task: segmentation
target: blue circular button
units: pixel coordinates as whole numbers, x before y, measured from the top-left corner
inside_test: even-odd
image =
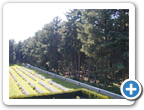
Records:
[[[125,83],[123,87],[123,91],[125,95],[129,97],[133,97],[137,95],[139,92],[139,87],[137,83],[133,81],[129,81]]]
[[[121,86],[121,92],[123,96],[127,99],[133,100],[134,99],[135,99],[140,95],[141,91],[141,86],[139,82],[135,80],[132,80],[128,79],[124,81]]]

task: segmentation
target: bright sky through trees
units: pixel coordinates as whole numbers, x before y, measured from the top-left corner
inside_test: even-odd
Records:
[[[37,31],[42,29],[43,26],[48,23],[51,22],[54,17],[59,16],[62,20],[66,20],[66,18],[64,14],[65,13],[69,11],[69,9],[30,9],[24,8],[26,9],[11,9],[9,12],[9,39],[13,39],[17,42],[16,43],[20,41],[20,40],[22,41],[28,38],[29,37],[30,37],[34,36]]]

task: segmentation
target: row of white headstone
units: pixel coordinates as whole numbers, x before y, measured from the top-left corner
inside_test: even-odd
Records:
[[[17,73],[20,77],[22,77],[26,82],[27,80],[27,78],[23,75],[18,72],[15,68],[13,68]],[[18,66],[17,69],[21,70]],[[15,75],[14,77],[16,78]]]
[[[38,92],[43,93],[45,93],[35,85],[30,81],[29,81],[32,86],[35,86],[35,88]],[[26,74],[25,71],[24,71],[18,67],[16,68],[20,70],[21,70],[21,71],[30,77],[35,80],[37,79],[28,73]],[[18,82],[19,86],[21,86],[21,87],[25,93],[26,95],[30,95],[29,94],[19,81]],[[25,81],[27,81],[27,78],[23,75],[18,72],[13,66],[12,68],[23,78],[24,78]],[[13,73],[12,73],[10,69],[9,70],[10,74],[12,75],[15,80],[16,82],[17,80],[17,79]]]
[[[28,73],[26,74],[31,78],[36,81],[36,78],[35,77]]]
[[[27,73],[25,71],[21,69],[21,71],[25,74]]]
[[[32,71],[31,71],[27,69],[25,69],[26,71],[32,74]]]
[[[25,67],[20,67],[23,69],[34,75],[43,80],[45,80],[45,78],[40,75],[39,75],[35,73],[31,73],[33,72],[29,70],[24,68]]]
[[[27,81],[27,78],[22,74],[19,75],[23,78],[24,78],[25,81]]]
[[[12,68],[15,72],[19,74],[19,73],[13,66]]]
[[[55,86],[61,89],[61,90],[68,91],[69,89],[63,86],[56,83],[52,81],[48,80],[48,84],[49,82],[50,84]],[[34,69],[45,72],[46,73],[48,72],[46,71],[41,69],[30,65],[28,65]],[[52,73],[51,73],[52,75],[54,74]],[[57,76],[59,76],[58,74]],[[64,76],[63,78],[65,78]],[[49,71],[49,73],[50,73],[50,72]],[[56,76],[56,75],[55,74],[55,76]],[[60,77],[61,77],[61,76],[60,75]]]
[[[18,68],[17,66],[16,68],[20,70],[19,66]]]
[[[43,80],[45,80],[45,78],[40,75],[39,75],[35,73],[32,74]]]
[[[17,78],[15,76],[11,71],[9,68],[10,75],[11,74],[15,81],[16,82],[17,82]],[[15,69],[14,67],[13,69]]]
[[[10,69],[9,68],[9,73],[12,73]]]
[[[23,68],[22,66],[21,68],[25,70],[24,66]]]
[[[13,73],[12,75],[16,82],[17,82],[17,79]]]
[[[47,89],[53,92],[59,92],[48,85],[43,82],[39,80],[39,84],[43,86]]]
[[[26,72],[22,69],[20,69],[22,72],[26,74]],[[22,66],[21,68],[23,68]]]
[[[23,67],[20,67],[23,69],[32,74],[32,71],[29,70]]]
[[[39,84],[40,84],[49,90],[53,92],[57,92],[58,91],[54,89],[46,84],[39,80]],[[38,92],[39,91],[41,93],[43,93],[43,91],[42,91],[30,81],[29,81],[31,85],[32,83],[33,87],[34,85]],[[35,73],[32,74],[38,77],[43,80],[45,80],[45,78],[40,75],[39,75]],[[36,78],[30,74],[28,72],[27,75],[31,78],[36,81]],[[31,72],[27,69],[24,70],[26,70],[31,73],[33,72]],[[23,67],[21,68],[25,69]],[[22,71],[23,71],[23,70],[22,69]]]
[[[45,80],[45,78],[40,75],[39,75],[35,73],[31,73],[33,72],[29,70],[24,68],[25,67],[21,67],[21,68],[34,75],[43,80]]]
[[[26,95],[30,95],[29,94],[19,81],[18,82],[19,86],[21,86],[21,87],[25,93]]]
[[[48,80],[48,84],[49,82],[50,84],[55,86],[61,89],[61,90],[68,91],[69,89],[65,87],[54,82],[50,80]]]
[[[31,78],[36,81],[36,78],[31,75],[27,73],[22,69],[21,70],[18,66],[17,69],[18,69],[27,75]],[[23,78],[24,78],[25,81],[27,81],[27,79],[24,75],[20,74],[19,75]],[[23,68],[22,66],[21,68]]]
[[[36,90],[40,93],[45,93],[35,85],[30,81],[29,80],[30,85],[35,87]]]

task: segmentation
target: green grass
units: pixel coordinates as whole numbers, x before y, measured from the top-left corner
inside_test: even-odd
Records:
[[[16,83],[10,74],[9,75],[9,97],[18,95],[22,95],[22,94],[17,85],[17,81]]]
[[[27,68],[30,70],[34,73],[36,73],[44,77],[45,77],[46,81],[44,81],[46,84],[48,79],[53,81],[67,88],[72,90],[79,89],[83,89],[84,87],[79,86],[69,82],[63,80],[52,76],[48,74],[44,74],[43,72],[36,70],[34,70],[30,68]],[[23,67],[24,67],[24,66],[23,65]],[[25,68],[26,68],[26,67],[25,66]]]
[[[38,83],[39,79],[40,80],[50,86],[56,90],[61,93],[63,91],[57,88],[52,85],[48,84],[47,81],[48,79],[53,81],[71,90],[83,89],[87,90],[89,90],[85,88],[74,84],[58,78],[52,76],[48,74],[45,74],[42,72],[28,68],[27,69],[31,70],[33,72],[31,73],[36,73],[44,77],[45,77],[45,81],[44,81],[39,78],[33,75],[35,77],[36,77],[36,81],[35,81],[16,68],[17,67],[21,68],[22,67],[26,68],[25,66],[21,65],[13,64],[8,66],[10,67],[9,68],[16,77],[19,82],[20,82],[30,95],[38,95],[38,93],[30,87],[31,86],[27,83],[30,81],[34,84],[45,93],[47,94],[51,94],[52,92],[49,91],[39,84]],[[10,76],[10,83],[9,87],[10,89],[9,93],[11,95],[9,95],[10,97],[14,95],[16,96],[23,95],[19,89],[17,85],[19,83],[15,82],[14,81]],[[22,77],[19,76],[12,68],[13,67],[19,71],[19,73],[23,74],[27,79],[27,81],[23,80]],[[27,71],[23,69],[26,73],[28,73]],[[33,74],[29,73],[30,74],[32,75]]]
[[[15,83],[16,87],[18,84],[18,80],[22,85],[25,89],[26,89],[29,94],[37,94],[28,84],[28,83],[19,76],[12,68],[13,67],[8,68],[10,69],[13,74],[14,74],[17,79],[17,83]],[[12,92],[14,91],[9,91],[11,96],[11,92]],[[12,88],[14,87],[10,86],[11,89],[14,89]],[[17,95],[19,95],[18,93]],[[22,73],[22,72],[21,71],[21,73]]]
[[[47,81],[48,79],[53,81],[65,87],[71,89],[69,90],[73,90],[83,88],[83,87],[73,84],[69,82],[67,82],[63,80],[52,76],[48,74],[43,74],[42,72],[28,68],[27,69],[31,70],[33,72],[31,73],[36,73],[44,77],[45,77],[45,81],[44,81],[39,78],[33,75],[35,77],[36,77],[36,81],[35,81],[22,72],[18,69],[16,67],[22,68],[20,67],[22,67],[26,68],[26,67],[22,65],[13,64],[9,66],[9,68],[16,77],[17,79],[17,81],[19,81],[27,91],[30,94],[37,94],[37,92],[31,88],[29,84],[27,83],[30,81],[34,84],[45,93],[50,93],[50,91],[49,91],[38,83],[39,79],[40,80],[53,88],[59,92],[63,91],[59,89],[54,86],[47,83]],[[10,92],[10,96],[12,96],[14,91],[13,88],[13,86],[17,87],[17,91],[18,90],[21,94],[13,94],[16,95],[22,95],[22,94],[18,87],[19,86],[17,86],[18,82],[11,83],[11,80],[10,83],[11,85],[9,87],[10,89],[9,94]],[[27,81],[23,80],[23,78],[18,75],[12,68],[13,66],[16,70],[17,69],[18,72],[24,75],[27,79]],[[24,71],[27,73],[28,73],[25,69]]]

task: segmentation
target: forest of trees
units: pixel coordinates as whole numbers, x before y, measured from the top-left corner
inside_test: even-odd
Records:
[[[53,71],[54,73],[58,74],[81,81],[86,81],[90,83],[96,84],[100,84],[104,87],[114,83],[119,85],[121,82],[129,77],[129,10],[127,9],[74,9],[69,12],[65,13],[67,21],[62,21],[58,16],[54,18],[51,22],[45,25],[42,29],[37,32],[35,32],[35,36],[30,37],[23,41],[19,41],[17,44],[13,39],[9,40],[9,63],[28,63],[32,65],[49,71]]]

